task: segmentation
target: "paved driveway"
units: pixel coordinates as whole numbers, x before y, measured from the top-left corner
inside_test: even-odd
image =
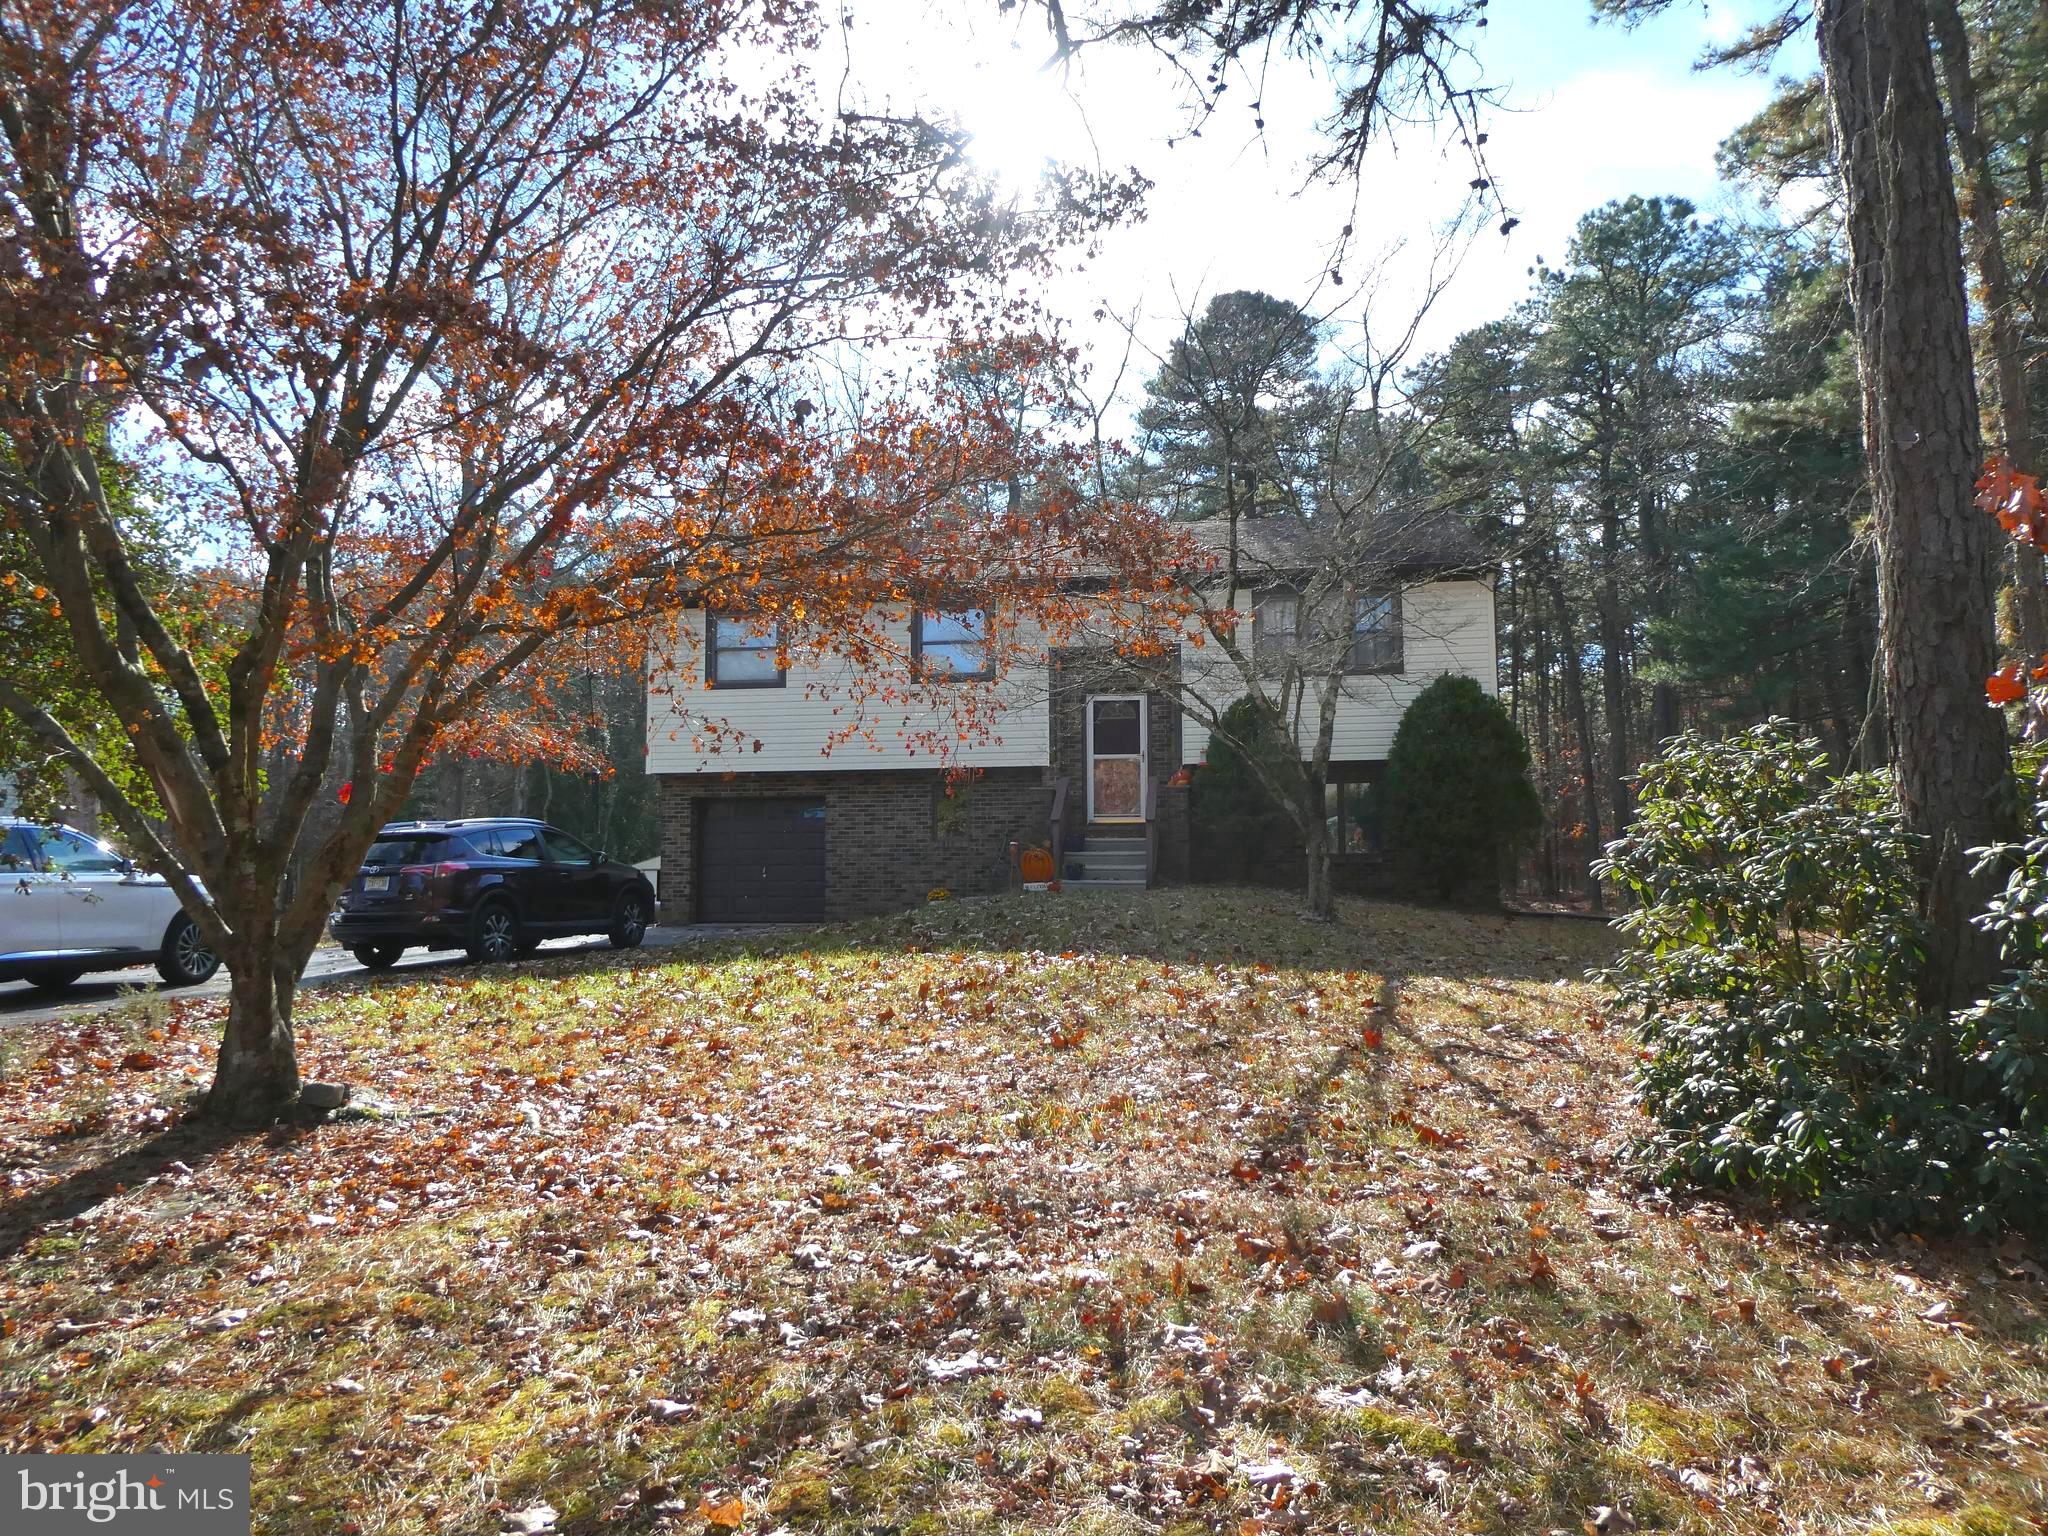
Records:
[[[130,992],[164,990],[153,965],[121,971],[89,974],[60,996],[42,992],[24,982],[0,983],[0,1025],[56,1019],[110,1007]],[[351,978],[360,979],[371,974],[346,951],[330,946],[316,950],[300,983],[301,990]],[[777,932],[776,927],[699,926],[650,928],[644,941],[647,947],[660,948],[713,939]],[[411,949],[384,975],[418,980],[471,963],[458,951],[438,952]],[[544,942],[537,952],[539,958],[610,952],[608,941],[599,937],[557,939]],[[181,997],[211,997],[227,995],[227,976],[224,970],[203,986],[171,990],[171,995]]]

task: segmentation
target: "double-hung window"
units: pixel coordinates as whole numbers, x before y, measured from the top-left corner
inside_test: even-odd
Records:
[[[937,681],[960,681],[984,679],[992,674],[986,613],[980,609],[951,613],[917,613],[913,622],[913,656],[919,674]]]
[[[1279,671],[1295,651],[1301,606],[1298,594],[1289,590],[1277,590],[1258,595],[1254,607],[1254,642],[1256,658],[1263,671]]]
[[[1354,600],[1352,634],[1348,670],[1355,673],[1400,673],[1404,665],[1400,595],[1398,589],[1358,594]]]
[[[780,639],[779,626],[746,616],[711,613],[707,618],[707,681],[716,688],[784,687],[787,675],[779,664]]]

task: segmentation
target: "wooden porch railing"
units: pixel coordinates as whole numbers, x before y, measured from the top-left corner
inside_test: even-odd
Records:
[[[1157,830],[1156,821],[1161,783],[1160,777],[1155,775],[1148,778],[1144,786],[1145,872],[1145,884],[1148,889],[1153,885],[1156,872],[1157,852]]]
[[[1053,880],[1058,881],[1064,879],[1064,810],[1070,782],[1068,777],[1062,776],[1055,781],[1050,811],[1049,832],[1049,847],[1053,863]]]

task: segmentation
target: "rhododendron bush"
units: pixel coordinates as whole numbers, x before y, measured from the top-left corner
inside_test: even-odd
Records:
[[[940,584],[998,615],[1062,623],[1061,577],[1083,561],[1142,590],[1147,530],[1074,505],[1056,441],[1064,355],[1039,334],[1018,280],[1131,203],[1134,182],[1053,174],[1028,205],[972,178],[955,135],[914,118],[821,112],[807,70],[819,23],[810,5],[539,0],[513,5],[44,0],[0,15],[0,517],[27,557],[4,597],[119,725],[87,741],[33,670],[0,678],[0,705],[87,783],[133,848],[168,877],[234,981],[211,1105],[234,1118],[263,1118],[296,1093],[290,994],[339,887],[428,760],[451,750],[576,762],[582,735],[561,681],[585,669],[639,669],[649,639],[682,605],[706,603],[775,620],[784,648],[849,652],[877,695],[897,687],[870,605]],[[147,474],[152,528],[172,529],[178,580],[139,580],[139,529],[113,494],[118,460]],[[979,730],[975,689],[952,690],[958,732]],[[316,803],[328,832],[302,847]]]
[[[1631,894],[1635,907],[1617,924],[1629,942],[1612,977],[1641,1020],[1644,1051],[1637,1092],[1657,1126],[1642,1147],[1653,1173],[1667,1182],[1747,1187],[1812,1199],[1832,1215],[1863,1228],[2041,1232],[2048,1159],[2048,758],[2038,740],[2019,752],[2016,795],[2034,802],[2024,841],[1973,849],[1974,876],[2000,882],[1973,922],[1997,941],[1998,969],[1981,996],[1951,1008],[1921,995],[1930,921],[1912,877],[1915,850],[1888,776],[1835,777],[1821,745],[1776,719],[1720,742],[1682,735],[1642,775],[1640,817],[1597,868]],[[1997,457],[1977,482],[1977,504],[2018,541],[2048,549],[2048,514],[2037,479]],[[2048,703],[2048,657],[2024,657],[1987,679],[1988,707],[2020,706],[2032,726]]]

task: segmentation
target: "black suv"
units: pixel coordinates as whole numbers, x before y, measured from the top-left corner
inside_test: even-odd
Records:
[[[545,938],[604,933],[618,949],[639,945],[654,911],[654,893],[640,872],[539,821],[512,817],[387,824],[367,853],[361,871],[344,892],[330,928],[334,938],[370,970],[389,968],[406,948],[463,949],[478,961],[506,961],[530,952]]]

